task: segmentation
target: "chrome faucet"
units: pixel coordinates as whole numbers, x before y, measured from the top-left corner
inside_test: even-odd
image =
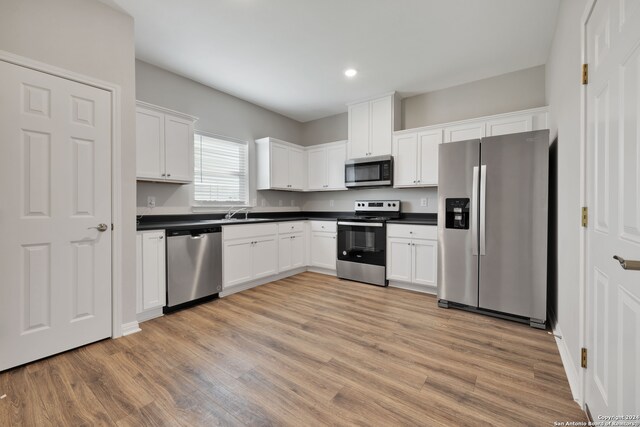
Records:
[[[233,211],[234,207],[232,207],[234,206],[230,207],[226,215],[225,214],[225,219],[232,219],[236,213],[243,211],[245,212],[245,219],[249,218],[248,217],[248,212],[246,207],[241,207]]]

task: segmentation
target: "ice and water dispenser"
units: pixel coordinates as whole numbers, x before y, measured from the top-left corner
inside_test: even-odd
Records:
[[[470,198],[445,198],[445,208],[446,216],[445,227],[448,229],[462,229],[469,230],[470,210]]]

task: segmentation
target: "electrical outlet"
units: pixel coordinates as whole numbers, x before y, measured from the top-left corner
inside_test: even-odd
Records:
[[[282,207],[283,205],[283,201],[281,200],[279,200],[279,206]]]
[[[148,196],[147,199],[147,207],[150,208],[155,208],[156,204],[156,198],[153,196]]]
[[[263,198],[261,201],[261,206],[264,207],[266,206],[266,199]]]
[[[421,201],[421,207],[427,207],[428,205],[428,199],[426,198],[422,198]]]
[[[329,206],[332,207],[334,207],[334,200],[330,200],[329,202]]]
[[[257,200],[255,197],[252,201],[252,206],[257,206]]]

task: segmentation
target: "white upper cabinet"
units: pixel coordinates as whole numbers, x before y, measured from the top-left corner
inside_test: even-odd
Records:
[[[529,114],[523,114],[525,115],[520,115],[490,120],[486,122],[486,136],[494,136],[531,131],[533,128],[533,115]]]
[[[444,142],[454,142],[481,138],[485,136],[485,121],[480,122],[472,122],[444,127]]]
[[[138,101],[136,115],[136,162],[137,180],[183,183],[193,182],[193,157],[194,127],[195,117],[169,110]]]
[[[257,170],[257,190],[264,190],[273,189],[278,190],[301,191],[305,188],[305,160],[304,151],[300,146],[268,137],[256,140]]]
[[[393,94],[348,105],[348,158],[358,158],[371,156],[390,155],[392,151],[392,137],[393,131],[399,129],[400,121],[400,107],[399,98]]]
[[[400,187],[436,186],[438,182],[438,147],[442,143],[443,135],[442,129],[435,129],[427,131],[403,133],[394,136],[393,151],[394,155],[394,187]]]
[[[311,191],[346,190],[344,179],[346,155],[346,141],[340,141],[336,142],[314,146],[307,149],[308,179],[307,189]]]

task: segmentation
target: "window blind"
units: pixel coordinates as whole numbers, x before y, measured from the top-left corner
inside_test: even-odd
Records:
[[[194,200],[198,202],[211,202],[223,204],[247,204],[248,190],[248,180],[247,173],[248,165],[247,144],[211,137],[200,134],[195,134],[194,147]]]

